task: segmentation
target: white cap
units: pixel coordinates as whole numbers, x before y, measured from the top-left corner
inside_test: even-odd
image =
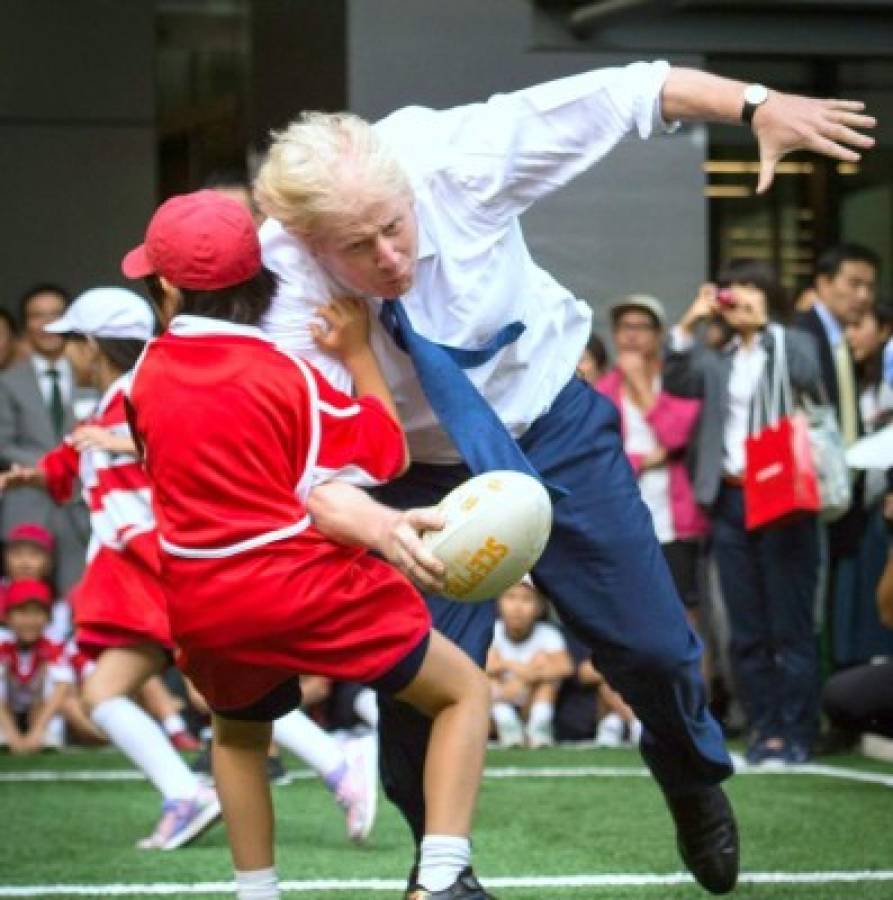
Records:
[[[98,287],[80,294],[68,307],[62,317],[44,326],[44,331],[56,333],[75,333],[102,338],[148,340],[154,335],[155,317],[148,303],[135,292],[119,287]]]

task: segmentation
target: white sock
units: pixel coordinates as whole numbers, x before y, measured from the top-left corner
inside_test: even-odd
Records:
[[[345,756],[338,742],[301,711],[295,710],[274,721],[273,728],[273,740],[303,760],[324,779],[346,763]]]
[[[425,835],[421,841],[418,883],[429,891],[434,892],[444,890],[452,885],[463,870],[470,865],[471,853],[470,841],[468,837],[441,835]]]
[[[554,709],[551,703],[544,701],[536,701],[532,706],[529,713],[528,722],[528,730],[533,731],[540,729],[550,729],[552,724]]]
[[[279,900],[280,896],[277,876],[275,868],[271,867],[263,869],[248,871],[235,870],[235,877],[238,900]]]
[[[157,724],[144,710],[127,697],[117,696],[99,703],[93,710],[91,716],[93,721],[109,738],[146,776],[167,800],[192,798],[199,789],[199,781],[186,765]]]
[[[373,729],[377,728],[379,719],[377,697],[375,691],[370,688],[365,688],[356,695],[354,702],[354,711],[358,717]]]
[[[179,733],[185,732],[187,729],[184,718],[178,713],[172,713],[164,718],[162,725],[166,733],[170,736]]]

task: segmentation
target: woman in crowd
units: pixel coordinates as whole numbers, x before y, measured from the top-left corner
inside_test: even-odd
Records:
[[[773,762],[796,764],[807,760],[818,728],[818,665],[814,626],[814,612],[819,573],[819,534],[816,516],[808,515],[778,527],[749,531],[745,528],[743,486],[745,451],[753,404],[762,380],[771,376],[777,355],[774,332],[767,327],[771,319],[784,318],[784,296],[771,269],[757,260],[739,259],[728,264],[716,284],[703,285],[691,306],[671,332],[664,372],[664,388],[675,394],[703,398],[703,410],[696,436],[697,457],[694,469],[695,497],[712,519],[712,543],[731,629],[730,652],[750,731],[747,759],[750,764]],[[782,333],[789,374],[795,392],[818,396],[820,375],[816,351],[809,336],[786,328]],[[719,314],[733,336],[721,347],[711,347],[699,340],[700,328]]]

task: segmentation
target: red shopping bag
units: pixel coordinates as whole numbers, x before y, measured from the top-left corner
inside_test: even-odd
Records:
[[[745,523],[748,530],[783,524],[807,513],[817,513],[820,508],[819,486],[810,446],[807,420],[801,413],[795,413],[778,419],[746,439],[744,485]]]

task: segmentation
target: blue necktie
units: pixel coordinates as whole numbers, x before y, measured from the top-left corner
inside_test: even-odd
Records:
[[[568,494],[564,488],[545,482],[529,461],[515,440],[463,370],[484,364],[503,347],[517,340],[525,326],[518,321],[505,326],[484,346],[474,350],[449,347],[429,340],[415,331],[400,300],[384,300],[379,317],[383,326],[400,348],[410,356],[424,394],[441,424],[474,474],[499,469],[521,471],[541,481],[549,492],[553,502]]]

